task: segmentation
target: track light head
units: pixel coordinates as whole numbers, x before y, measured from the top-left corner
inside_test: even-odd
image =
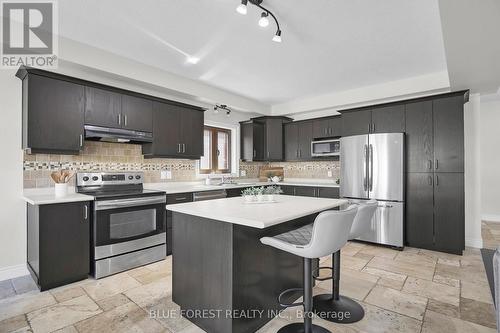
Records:
[[[241,0],[241,3],[236,9],[237,12],[242,15],[246,15],[247,13],[247,4],[248,0]]]
[[[261,17],[258,22],[259,26],[264,28],[268,26],[269,24],[268,13],[266,12],[262,12]]]
[[[272,41],[279,43],[283,42],[282,41],[281,34],[281,30],[277,30],[277,31],[273,38],[272,37]]]

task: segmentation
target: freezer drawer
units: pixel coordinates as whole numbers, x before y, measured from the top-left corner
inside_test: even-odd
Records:
[[[403,237],[404,202],[396,202],[378,201],[378,207],[371,222],[371,231],[363,236],[358,238],[360,240],[397,247],[403,247],[403,243],[404,235]],[[366,200],[349,200],[350,202],[355,203],[362,202]]]

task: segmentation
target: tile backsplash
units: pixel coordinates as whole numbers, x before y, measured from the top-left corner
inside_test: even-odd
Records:
[[[197,181],[196,161],[192,160],[166,159],[144,159],[140,145],[111,143],[104,142],[86,141],[83,151],[78,155],[34,154],[24,154],[24,188],[45,187],[55,186],[50,177],[50,172],[62,169],[76,171],[143,171],[145,176],[145,182],[152,183],[174,181]],[[259,168],[265,165],[283,167],[285,178],[310,178],[315,179],[328,178],[328,171],[332,171],[332,180],[340,177],[340,163],[336,161],[315,161],[313,162],[240,162],[240,170],[246,170],[246,178],[258,178]],[[160,170],[172,170],[172,180],[160,180]]]

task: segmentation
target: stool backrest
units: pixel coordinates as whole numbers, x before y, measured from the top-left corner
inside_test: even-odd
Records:
[[[378,206],[378,202],[374,200],[367,201],[369,202],[362,203],[357,206],[358,210],[349,234],[349,239],[354,239],[364,235],[370,231],[371,227],[371,221]]]
[[[305,252],[304,257],[311,258],[318,258],[329,255],[337,251],[347,243],[350,230],[357,212],[357,206],[352,206],[344,210],[337,211],[335,210],[326,211],[319,214],[314,221],[311,240],[307,247],[304,248]]]

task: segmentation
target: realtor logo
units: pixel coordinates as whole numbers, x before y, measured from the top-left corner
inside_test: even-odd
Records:
[[[16,68],[22,65],[33,67],[53,68],[57,67],[57,30],[57,18],[56,5],[55,1],[31,2],[9,1],[3,1],[1,5],[3,22],[2,27],[2,55],[1,63],[3,68]]]

